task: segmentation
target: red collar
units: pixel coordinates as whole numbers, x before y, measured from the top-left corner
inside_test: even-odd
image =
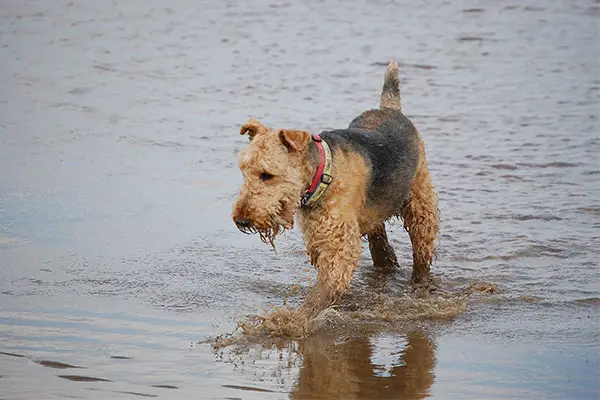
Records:
[[[326,142],[323,141],[319,135],[313,135],[313,140],[319,152],[320,161],[311,185],[302,198],[301,205],[304,207],[314,204],[320,197],[332,180],[332,176],[330,175],[331,169],[331,153],[329,147]]]

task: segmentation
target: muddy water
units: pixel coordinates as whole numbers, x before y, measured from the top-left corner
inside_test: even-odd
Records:
[[[443,2],[325,1],[308,3],[111,1],[102,2],[2,0],[0,12],[0,399],[133,399],[138,397],[224,399],[532,398],[589,399],[600,397],[600,278],[597,252],[600,245],[599,129],[600,77],[598,72],[600,4],[595,0],[507,2]],[[403,268],[385,279],[372,272],[365,252],[351,290],[324,331],[301,341],[276,340],[240,350],[213,350],[209,342],[220,334],[234,331],[237,321],[283,303],[297,305],[314,276],[304,256],[298,231],[279,239],[277,255],[255,237],[241,236],[229,219],[231,204],[240,182],[235,155],[245,143],[236,128],[251,115],[275,125],[318,130],[345,126],[359,111],[377,104],[384,66],[392,57],[400,61],[404,108],[423,134],[443,217],[435,275],[448,293],[424,305],[406,295],[406,280],[411,264],[409,240],[396,221],[389,230]]]

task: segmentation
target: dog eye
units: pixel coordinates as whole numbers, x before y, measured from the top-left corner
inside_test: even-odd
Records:
[[[274,179],[274,175],[270,174],[266,172],[264,172],[260,174],[259,178],[263,181],[267,181],[272,179],[273,177]]]

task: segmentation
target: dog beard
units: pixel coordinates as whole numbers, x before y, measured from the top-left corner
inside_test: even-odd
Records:
[[[237,227],[241,232],[247,234],[258,234],[262,242],[266,244],[270,244],[276,253],[274,241],[277,236],[285,231],[293,228],[293,219],[291,223],[282,218],[278,216],[272,217],[267,227],[258,227],[254,226],[246,227]]]
[[[300,200],[296,201],[285,199],[279,201],[278,207],[275,213],[270,215],[266,220],[256,225],[254,224],[248,227],[237,227],[241,232],[247,234],[258,234],[262,242],[266,244],[270,244],[275,252],[277,252],[274,242],[276,237],[287,230],[293,229],[294,223],[294,216],[296,211],[300,206]]]

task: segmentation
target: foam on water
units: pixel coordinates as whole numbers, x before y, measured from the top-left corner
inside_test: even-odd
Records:
[[[274,340],[283,339],[304,339],[310,336],[333,330],[360,329],[368,328],[394,330],[407,321],[419,322],[438,320],[450,320],[466,310],[470,299],[478,299],[482,296],[498,292],[496,285],[484,282],[475,282],[462,287],[439,287],[434,291],[416,291],[410,286],[404,286],[383,292],[372,291],[360,285],[344,295],[339,303],[322,311],[315,316],[311,316],[300,307],[277,306],[261,314],[250,315],[238,322],[236,332],[219,336],[212,340],[214,349],[218,349],[233,345],[238,346],[260,343],[267,345]]]

